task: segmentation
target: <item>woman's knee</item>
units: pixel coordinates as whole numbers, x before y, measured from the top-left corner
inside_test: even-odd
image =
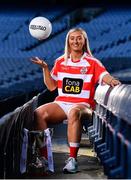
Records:
[[[37,108],[36,110],[35,108],[34,115],[35,119],[37,122],[42,121],[46,121],[47,120],[49,116],[47,111],[45,110],[40,109],[42,108]]]
[[[34,114],[34,126],[36,130],[43,130],[47,128],[47,123],[48,113],[46,111],[42,111],[40,108],[36,108],[38,109],[35,109]]]
[[[70,122],[75,121],[77,121],[78,119],[79,122],[84,120],[85,119],[91,121],[92,119],[92,110],[88,108],[82,107],[83,106],[79,107],[75,106],[76,107],[71,108],[68,113],[68,117],[70,120]]]
[[[72,123],[80,120],[81,116],[81,112],[80,108],[75,107],[75,108],[70,109],[68,113],[68,118],[70,123]]]

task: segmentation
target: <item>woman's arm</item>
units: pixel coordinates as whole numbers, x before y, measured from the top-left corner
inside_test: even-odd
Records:
[[[39,65],[40,65],[41,69],[42,67],[43,72],[43,76],[44,82],[48,89],[51,91],[55,90],[57,86],[57,81],[56,81],[52,78],[49,70],[48,65],[45,61],[42,60],[37,57],[33,57],[32,59],[31,57],[31,61],[36,64]]]

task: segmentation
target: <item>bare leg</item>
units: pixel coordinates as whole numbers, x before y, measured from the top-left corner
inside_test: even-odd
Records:
[[[35,121],[36,125],[35,123],[35,129],[38,130],[43,130],[47,129],[49,123],[50,123],[54,124],[63,122],[63,120],[67,118],[66,114],[65,113],[57,104],[52,102],[53,103],[48,103],[37,108],[34,113]]]
[[[92,110],[87,108],[86,106],[82,105],[76,105],[69,111],[68,118],[68,142],[70,142],[79,143],[81,139],[82,129],[82,122],[83,118],[87,118],[85,119],[90,120],[92,116]]]

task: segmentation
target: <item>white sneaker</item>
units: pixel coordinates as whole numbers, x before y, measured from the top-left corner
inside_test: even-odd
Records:
[[[76,173],[78,171],[78,167],[76,159],[72,157],[69,157],[67,161],[66,160],[66,164],[64,168],[63,167],[63,172],[66,173]]]

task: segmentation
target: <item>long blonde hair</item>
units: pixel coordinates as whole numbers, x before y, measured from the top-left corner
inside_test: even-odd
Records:
[[[66,36],[65,45],[65,53],[64,54],[65,64],[67,64],[67,61],[70,55],[69,42],[69,35],[74,32],[76,31],[80,31],[84,37],[85,39],[85,43],[83,47],[83,53],[86,52],[91,56],[93,56],[90,49],[89,44],[89,43],[88,39],[87,34],[82,28],[72,28],[74,29],[70,29]]]

